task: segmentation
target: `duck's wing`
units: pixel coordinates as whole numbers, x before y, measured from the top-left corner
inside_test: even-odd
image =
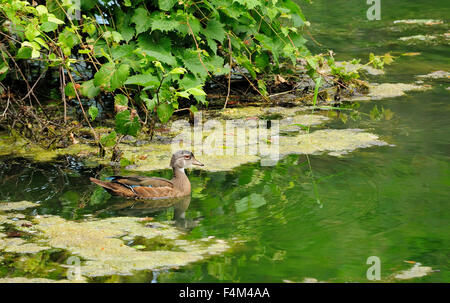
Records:
[[[163,178],[155,177],[132,176],[112,176],[110,177],[106,179],[108,179],[115,183],[119,183],[124,185],[135,186],[158,187],[172,187],[173,189],[173,183],[169,180]]]
[[[171,181],[161,178],[136,177],[132,176],[128,177],[114,176],[111,182],[102,181],[94,178],[90,178],[91,182],[95,183],[101,186],[111,193],[111,194],[120,196],[141,199],[163,199],[175,196],[175,192]]]

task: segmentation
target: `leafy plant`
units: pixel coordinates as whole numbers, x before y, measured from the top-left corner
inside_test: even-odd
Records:
[[[203,89],[206,82],[216,77],[227,76],[229,80],[232,73],[242,74],[263,97],[268,95],[264,75],[283,73],[287,66],[296,66],[300,57],[308,62],[308,73],[315,79],[322,57],[311,56],[305,45],[306,41],[300,32],[307,24],[299,6],[291,0],[269,1],[258,0],[152,1],[145,0],[113,2],[82,1],[80,9],[71,1],[47,0],[44,5],[18,0],[0,0],[0,14],[3,21],[0,30],[8,44],[7,49],[1,51],[3,61],[0,67],[0,78],[12,77],[21,65],[34,64],[39,72],[49,74],[49,70],[56,71],[62,88],[61,93],[64,106],[64,122],[68,121],[66,108],[75,104],[80,107],[86,123],[90,126],[102,154],[105,147],[115,146],[123,135],[137,136],[141,130],[149,131],[152,136],[156,122],[167,123],[175,111],[180,110],[180,98],[189,100],[187,110],[196,111],[196,104],[207,105],[206,94]],[[97,107],[84,108],[90,99],[99,97],[109,95],[114,96],[115,110],[115,130],[109,134],[99,137],[90,123],[99,123]],[[73,18],[73,13],[79,9],[79,18]],[[29,77],[21,72],[24,82]],[[33,90],[34,86],[28,84],[28,90]],[[76,103],[67,103],[72,98]]]

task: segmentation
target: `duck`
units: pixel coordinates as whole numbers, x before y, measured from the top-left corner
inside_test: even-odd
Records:
[[[185,150],[181,150],[174,153],[171,158],[170,165],[173,170],[173,178],[170,180],[164,178],[140,176],[113,176],[108,178],[109,182],[96,179],[91,177],[90,181],[102,187],[112,195],[138,199],[166,199],[187,196],[191,194],[191,185],[189,179],[185,173],[185,168],[192,166],[190,165],[204,166],[204,164],[198,161],[192,152]]]

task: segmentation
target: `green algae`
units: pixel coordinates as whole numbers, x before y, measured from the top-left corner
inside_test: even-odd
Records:
[[[377,69],[369,65],[365,65],[358,63],[354,63],[343,61],[345,62],[337,62],[335,63],[337,67],[343,67],[345,72],[349,73],[362,70],[369,74],[374,76],[383,75],[385,74],[385,71],[381,69]]]
[[[206,238],[195,240],[184,240],[186,233],[168,224],[155,222],[145,225],[143,219],[132,217],[121,217],[98,220],[93,219],[85,220],[80,222],[68,221],[57,216],[45,216],[35,216],[31,227],[25,229],[29,231],[33,230],[32,238],[27,240],[18,237],[8,238],[5,233],[0,233],[0,250],[5,253],[28,254],[35,254],[39,252],[55,248],[64,250],[85,260],[81,267],[82,276],[92,277],[118,274],[123,275],[130,275],[137,270],[152,270],[162,268],[171,268],[202,260],[208,256],[219,254],[231,248],[225,240]],[[143,238],[149,245],[149,249],[142,251],[126,245],[124,241],[138,238]],[[13,224],[17,221],[10,220],[7,216],[0,215],[2,224]]]
[[[0,211],[7,211],[18,210],[22,210],[39,206],[38,204],[27,201],[21,201],[19,202],[0,202]]]
[[[358,96],[351,98],[352,101],[373,100],[377,100],[389,98],[399,97],[404,95],[408,92],[413,91],[423,91],[429,89],[430,87],[422,85],[409,84],[401,83],[384,83],[380,84],[369,84],[369,93],[365,96]]]
[[[8,278],[0,278],[0,283],[83,283],[86,281],[78,280],[57,280],[42,278],[35,278],[15,277],[12,277]]]
[[[402,271],[393,275],[394,278],[397,279],[404,280],[422,277],[426,276],[430,273],[433,272],[432,268],[427,266],[423,266],[419,263],[416,263],[412,268]]]
[[[406,19],[404,20],[396,20],[392,23],[397,24],[406,24],[425,25],[429,26],[434,25],[439,25],[444,23],[445,22],[441,20],[429,19]]]
[[[60,148],[51,150],[49,149],[45,149],[21,137],[11,137],[3,135],[0,138],[0,156],[4,156],[13,155],[16,157],[22,157],[44,162],[44,161],[48,161],[53,160],[59,156],[64,155],[77,155],[81,152],[86,153],[90,152],[95,153],[98,151],[97,147],[88,144],[76,143],[78,144],[73,144],[65,148]]]
[[[38,223],[36,227],[41,231],[49,246],[64,249],[86,260],[81,266],[81,275],[91,277],[117,274],[124,275],[130,275],[137,270],[150,270],[183,266],[189,263],[201,260],[207,256],[219,254],[231,248],[225,241],[213,240],[206,241],[196,240],[191,240],[183,242],[174,242],[173,246],[177,247],[177,251],[162,250],[148,251],[141,251],[126,245],[120,237],[129,236],[134,237],[138,236],[150,239],[162,236],[165,240],[175,240],[186,234],[168,225],[159,223],[157,228],[147,227],[141,223],[139,218],[123,217],[78,222],[68,221],[56,216],[44,216],[36,219]]]
[[[122,167],[136,171],[148,171],[165,169],[169,168],[170,158],[175,149],[190,149],[206,165],[200,169],[211,171],[223,171],[230,170],[246,163],[265,161],[268,155],[260,150],[274,148],[274,153],[284,156],[290,153],[301,153],[314,154],[328,151],[332,155],[340,155],[358,148],[368,147],[381,144],[379,140],[373,139],[373,135],[360,131],[356,136],[354,130],[333,132],[333,130],[309,134],[305,134],[303,130],[307,127],[321,126],[331,119],[323,115],[305,113],[306,107],[246,107],[244,108],[228,108],[224,110],[216,110],[202,111],[199,122],[203,124],[200,136],[197,129],[190,126],[186,118],[175,120],[169,124],[170,131],[158,136],[158,140],[151,142],[141,139],[119,144],[119,148],[122,152]],[[101,158],[94,153],[95,147],[85,143],[77,143],[67,148],[50,151],[39,156],[37,152],[33,154],[36,160],[49,160],[63,154],[78,155],[85,165],[95,166],[101,164],[108,166],[112,164],[118,165],[109,161],[112,151],[108,150],[106,157]],[[423,88],[418,86],[385,84],[372,87],[371,92],[367,98],[378,98],[383,93],[387,96],[399,95],[408,90],[417,90]],[[267,128],[274,123],[278,123],[279,134],[270,134],[254,139],[255,132]],[[177,147],[176,143],[180,138],[183,143],[185,138],[189,138],[190,145]],[[276,142],[279,138],[279,152]],[[332,135],[339,135],[336,139]],[[359,144],[355,140],[362,140]],[[198,135],[200,140],[194,138]]]
[[[332,156],[341,156],[346,154],[359,148],[366,148],[374,146],[384,146],[388,145],[385,141],[380,140],[378,136],[358,129],[328,129],[324,130],[319,130],[309,133],[301,133],[294,137],[280,137],[280,152],[282,155],[293,154],[316,154],[327,153]]]
[[[450,79],[450,72],[442,71],[435,71],[425,75],[420,75],[416,76],[419,78],[428,79]]]

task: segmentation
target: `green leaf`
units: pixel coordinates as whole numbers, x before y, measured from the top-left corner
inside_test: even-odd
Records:
[[[117,137],[117,135],[115,131],[112,131],[111,133],[107,135],[103,135],[100,140],[101,144],[105,147],[111,147],[115,145]]]
[[[65,22],[55,17],[56,16],[52,14],[48,14],[47,21],[52,22],[59,25],[61,24],[65,24]]]
[[[208,23],[206,29],[201,33],[204,33],[206,37],[216,40],[222,43],[226,36],[226,33],[224,29],[224,25],[220,22],[214,19],[211,19]]]
[[[194,96],[204,96],[207,94],[199,87],[193,87],[195,88],[191,88],[186,91],[188,92]]]
[[[139,117],[134,117],[132,121],[130,115],[130,110],[124,110],[126,111],[119,112],[116,116],[116,131],[121,134],[125,135],[129,135],[136,136],[138,132],[140,129],[140,124],[138,118]]]
[[[170,15],[166,15],[162,13],[156,12],[152,14],[151,19],[151,29],[152,31],[159,30],[163,32],[165,32],[173,30],[180,26],[180,22],[176,19],[172,19]]]
[[[111,90],[114,90],[122,86],[128,77],[129,75],[129,69],[130,69],[129,65],[125,64],[121,64],[116,71],[112,76],[111,81]]]
[[[233,2],[236,2],[242,5],[243,5],[249,9],[252,9],[258,6],[261,6],[261,2],[258,0],[233,0]]]
[[[126,14],[122,11],[117,12],[117,18],[116,25],[117,29],[121,34],[124,39],[127,43],[134,37],[135,33],[135,29],[134,27],[130,25],[132,16],[129,15],[131,14]]]
[[[32,41],[37,37],[41,34],[40,33],[38,29],[37,30],[37,26],[36,22],[32,22],[27,25],[24,33],[26,38],[30,41]]]
[[[42,5],[38,5],[37,7],[36,5],[36,9],[38,16],[40,16],[48,14],[48,11],[46,6]]]
[[[193,114],[194,113],[198,112],[198,110],[196,106],[192,105],[190,106],[190,110]]]
[[[112,61],[103,65],[98,72],[94,75],[94,85],[98,87],[103,87],[107,91],[113,91],[118,88],[122,86],[127,78],[128,78],[130,66],[126,64],[121,64],[117,67]]]
[[[142,97],[143,102],[144,101],[146,106],[149,111],[153,111],[153,110],[156,106],[158,102],[157,101],[156,97],[155,97],[151,99],[150,99],[146,97]]]
[[[158,41],[154,41],[149,35],[140,35],[138,39],[138,44],[139,46],[145,54],[157,60],[170,65],[176,65],[176,61],[174,57],[171,52],[171,40],[168,38],[163,38]]]
[[[150,28],[151,24],[151,20],[146,9],[142,7],[138,7],[140,8],[135,9],[134,14],[131,19],[131,23],[134,23],[136,26],[136,33],[137,35],[148,30]]]
[[[157,109],[157,114],[159,118],[162,123],[167,123],[170,118],[172,115],[174,110],[171,104],[165,103],[161,104],[160,104]]]
[[[184,64],[184,66],[194,74],[199,76],[202,78],[206,78],[207,74],[207,72],[204,67],[200,61],[197,53],[196,50],[192,49],[186,49],[179,58],[181,59]]]
[[[55,23],[51,22],[45,22],[40,25],[40,29],[44,32],[51,32],[55,31],[58,27],[59,26]]]
[[[115,47],[111,50],[111,54],[114,60],[120,59],[121,58],[126,57],[132,54],[135,48],[134,47],[130,45],[124,44],[125,45],[120,45]]]
[[[184,74],[188,71],[184,68],[180,67],[177,67],[173,69],[168,73],[171,74]]]
[[[137,74],[139,75],[134,75],[130,77],[126,80],[124,84],[134,84],[139,85],[144,87],[153,85],[155,86],[159,85],[160,81],[157,77],[151,74]]]
[[[100,92],[100,88],[96,87],[94,84],[94,80],[92,79],[90,80],[85,82],[81,85],[81,89],[80,90],[82,95],[89,98],[93,98],[97,96]]]
[[[32,49],[28,47],[22,46],[18,51],[16,58],[21,59],[27,59],[31,58],[32,54]]]
[[[172,7],[176,4],[178,0],[158,0],[158,5],[160,9],[164,11],[168,11],[172,9]]]
[[[121,94],[117,94],[114,98],[115,102],[115,105],[126,106],[128,106],[128,99],[125,95]]]
[[[91,121],[94,121],[98,115],[99,110],[98,109],[96,106],[90,106],[88,110],[88,112],[91,118]]]
[[[66,86],[64,90],[66,96],[70,98],[72,98],[76,97],[76,93],[75,88],[72,82],[69,82]]]
[[[63,32],[59,35],[58,40],[62,45],[64,47],[66,47],[70,49],[72,48],[80,42],[77,35],[68,30],[68,28],[65,28]]]

